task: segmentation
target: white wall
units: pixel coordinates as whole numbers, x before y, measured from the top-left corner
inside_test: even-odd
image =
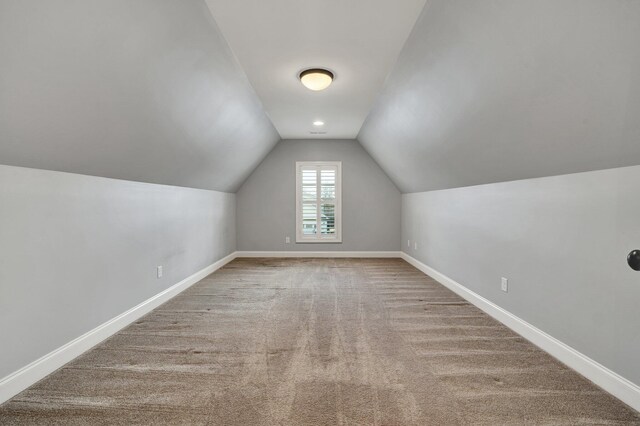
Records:
[[[627,267],[626,257],[630,250],[640,247],[640,166],[427,192],[402,195],[402,247],[405,252],[635,383],[640,384],[638,361],[640,350],[640,274]],[[500,277],[509,278],[509,293],[500,291]],[[407,247],[407,239],[411,239],[411,248]],[[414,249],[413,242],[418,242],[418,250]]]
[[[235,251],[235,194],[101,178],[72,174],[6,166],[0,166],[0,343],[0,378],[22,367]],[[156,279],[157,265],[165,267],[163,279]]]
[[[241,187],[237,194],[238,210],[238,249],[245,251],[398,251],[400,234],[400,192],[356,140],[282,140],[271,152]],[[342,243],[296,244],[295,161],[335,161],[342,161]],[[291,244],[285,244],[285,236],[291,236]]]

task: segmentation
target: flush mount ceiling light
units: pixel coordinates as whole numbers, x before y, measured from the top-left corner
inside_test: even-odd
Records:
[[[323,121],[317,120],[318,121],[314,121],[313,124],[315,126],[323,126],[325,123]]]
[[[311,90],[316,91],[320,91],[326,89],[332,82],[334,78],[334,74],[330,71],[325,69],[317,68],[313,68],[302,71],[299,76],[300,80],[304,86]]]

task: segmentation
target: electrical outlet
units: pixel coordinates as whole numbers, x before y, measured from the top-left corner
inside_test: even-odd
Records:
[[[290,237],[288,236],[286,237],[285,238],[285,243],[288,244],[290,243]]]
[[[504,277],[502,277],[501,280],[501,290],[504,292],[508,292],[508,279]]]
[[[410,245],[410,240],[407,240],[407,247],[409,247],[410,249],[411,243]]]
[[[416,242],[414,242],[414,250],[418,250],[418,243]]]
[[[163,274],[163,266],[157,266],[157,277],[158,279],[162,278]]]

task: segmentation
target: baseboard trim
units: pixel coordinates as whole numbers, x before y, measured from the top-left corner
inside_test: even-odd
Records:
[[[407,254],[402,251],[401,258],[479,308],[517,333],[596,384],[634,409],[640,412],[640,387],[576,350],[485,298],[468,289],[464,286]]]
[[[80,355],[114,334],[162,304],[236,258],[236,251],[161,292],[123,313],[104,323],[13,373],[0,380],[0,404],[6,401],[29,387]]]
[[[292,258],[310,258],[314,257],[319,258],[401,258],[401,251],[237,251],[237,257],[252,258],[258,257],[271,258],[281,258],[285,257]]]

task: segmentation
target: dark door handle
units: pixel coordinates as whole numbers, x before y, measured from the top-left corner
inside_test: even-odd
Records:
[[[636,271],[640,271],[640,250],[637,249],[630,252],[627,258],[627,261],[630,267]]]

